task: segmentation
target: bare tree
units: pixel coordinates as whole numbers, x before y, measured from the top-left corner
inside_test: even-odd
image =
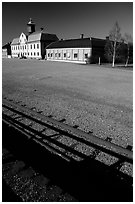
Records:
[[[125,65],[127,67],[128,66],[129,58],[130,49],[130,45],[133,41],[132,36],[130,34],[126,33],[125,33],[124,37],[124,41],[127,45],[127,57]]]
[[[113,51],[112,56],[112,67],[114,67],[115,63],[116,56],[116,52],[120,46],[121,38],[120,28],[118,23],[116,20],[116,24],[115,22],[113,29],[110,31],[109,36],[109,40],[111,41],[112,51]]]

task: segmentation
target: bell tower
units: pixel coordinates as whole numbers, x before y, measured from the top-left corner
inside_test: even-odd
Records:
[[[32,33],[35,32],[35,24],[32,20],[31,17],[29,21],[27,24],[27,30],[30,35]]]

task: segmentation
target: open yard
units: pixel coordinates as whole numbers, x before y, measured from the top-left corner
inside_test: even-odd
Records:
[[[94,135],[98,137],[104,138],[108,137],[112,138],[112,142],[125,146],[128,144],[132,145],[133,112],[133,74],[132,70],[126,70],[107,68],[100,67],[93,65],[83,65],[67,63],[33,60],[3,59],[2,66],[2,74],[3,96],[6,96],[15,100],[20,100],[29,107],[33,106],[43,111],[45,115],[51,114],[56,118],[65,118],[67,124],[75,124],[79,125],[79,128],[88,131],[93,131]]]

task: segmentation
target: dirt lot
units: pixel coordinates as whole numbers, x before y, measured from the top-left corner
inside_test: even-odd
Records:
[[[133,72],[130,70],[126,70],[98,67],[91,65],[83,65],[59,62],[54,62],[33,60],[3,59],[2,66],[2,74],[3,96],[6,96],[15,100],[20,100],[29,106],[29,107],[34,106],[38,109],[43,110],[45,115],[51,114],[56,118],[66,118],[66,123],[71,124],[78,124],[80,129],[87,131],[92,131],[96,136],[104,138],[111,137],[113,142],[123,146],[128,144],[132,145],[133,108]]]

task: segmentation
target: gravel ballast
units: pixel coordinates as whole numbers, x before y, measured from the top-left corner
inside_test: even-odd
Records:
[[[7,59],[3,59],[3,70],[2,74],[3,96],[20,102],[30,108],[34,107],[36,111],[42,111],[42,114],[47,115],[51,115],[58,120],[65,119],[65,123],[72,125],[78,125],[80,129],[87,132],[92,131],[94,135],[104,139],[108,137],[112,139],[111,142],[115,143],[124,147],[128,145],[132,145],[133,111],[133,106],[132,102],[133,98],[132,75],[133,74],[131,70],[125,70],[106,68],[89,65],[79,65],[68,63],[53,62],[30,60]]]

